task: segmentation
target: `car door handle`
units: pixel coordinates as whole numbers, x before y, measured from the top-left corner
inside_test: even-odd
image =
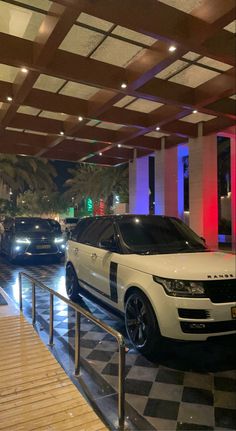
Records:
[[[74,253],[77,254],[78,254],[79,250],[76,246],[74,249]]]
[[[97,254],[96,253],[92,253],[91,256],[91,258],[95,260],[97,258]]]

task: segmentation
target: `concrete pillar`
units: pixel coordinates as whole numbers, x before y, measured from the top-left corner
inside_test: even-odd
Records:
[[[165,187],[164,183],[165,161],[165,137],[161,138],[161,149],[157,151],[155,151],[155,214],[158,215],[164,215],[165,213]]]
[[[178,148],[176,145],[169,148],[166,148],[165,153],[165,215],[170,216],[179,217],[178,210]]]
[[[235,134],[231,136],[230,137],[230,146],[231,168],[231,222],[232,242],[232,250],[236,252],[236,138]]]
[[[198,137],[193,139],[189,139],[189,192],[190,214],[190,227],[198,234],[206,239],[207,245],[214,248],[218,247],[218,198],[217,175],[217,139],[216,135],[202,136],[202,123],[200,123],[198,127]]]
[[[166,147],[164,136],[161,140],[161,149],[155,152],[155,214],[162,215],[174,216],[178,217],[178,150],[177,146],[170,147]]]
[[[129,212],[132,214],[149,214],[149,157],[137,158],[135,154],[133,161],[129,162]]]

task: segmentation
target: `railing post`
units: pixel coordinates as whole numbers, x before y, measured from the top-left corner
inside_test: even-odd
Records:
[[[50,293],[50,314],[49,331],[49,345],[52,346],[53,346],[53,340],[54,322],[54,298],[53,293]]]
[[[81,316],[80,312],[76,311],[76,315],[75,330],[75,376],[79,376],[80,372],[80,332]]]
[[[36,291],[35,287],[35,283],[33,281],[32,288],[32,324],[35,325],[36,319],[36,300],[35,289]]]
[[[21,312],[23,308],[22,293],[22,276],[20,272],[19,274],[19,304],[20,310]]]
[[[125,345],[123,341],[122,345],[119,341],[119,360],[118,381],[118,408],[119,428],[120,430],[124,430],[125,420]]]

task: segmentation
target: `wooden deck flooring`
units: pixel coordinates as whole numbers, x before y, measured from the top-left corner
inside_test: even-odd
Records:
[[[57,361],[42,342],[33,328],[22,315],[0,317],[0,430],[9,431],[27,431],[31,430],[50,431],[64,431],[68,430],[87,431],[106,431],[107,428],[73,384]]]

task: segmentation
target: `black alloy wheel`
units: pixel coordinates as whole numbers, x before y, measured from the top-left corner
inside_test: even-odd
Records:
[[[131,293],[126,302],[125,309],[125,322],[127,333],[134,347],[138,350],[150,360],[155,360],[161,344],[161,335],[155,314],[149,300],[141,291],[137,289]]]
[[[74,301],[78,300],[79,290],[79,285],[77,276],[75,271],[72,265],[68,265],[66,268],[66,289],[68,297],[73,301]]]

